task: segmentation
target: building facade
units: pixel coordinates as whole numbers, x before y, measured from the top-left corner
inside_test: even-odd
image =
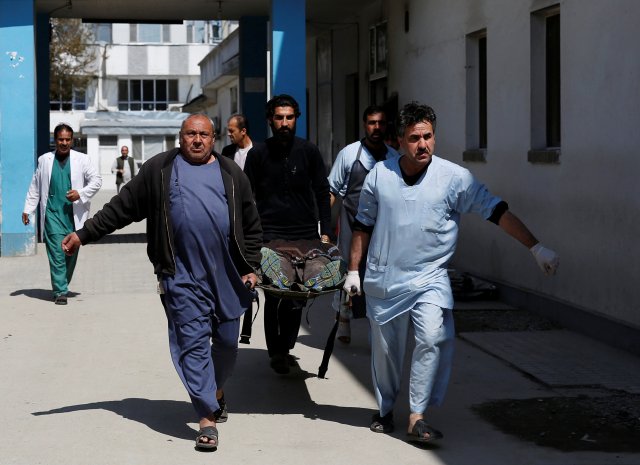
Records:
[[[184,21],[178,24],[89,23],[85,25],[92,30],[96,42],[88,47],[95,58],[94,75],[86,89],[74,89],[72,101],[51,100],[50,131],[60,122],[68,122],[77,132],[76,147],[89,155],[104,178],[103,188],[115,188],[115,177],[111,172],[112,161],[118,156],[123,145],[128,145],[131,154],[139,164],[158,153],[176,147],[179,128],[186,114],[181,112],[183,105],[201,92],[199,62],[237,26],[233,21]]]
[[[640,288],[635,284],[640,276],[640,249],[636,245],[640,224],[635,214],[640,208],[640,196],[636,194],[635,179],[640,164],[633,148],[639,144],[640,62],[635,56],[636,25],[640,18],[640,4],[633,1],[578,0],[514,2],[508,0],[444,2],[433,0],[401,2],[385,0],[362,9],[358,22],[323,28],[319,24],[307,43],[311,138],[325,147],[325,157],[335,157],[339,148],[356,139],[351,133],[364,107],[370,103],[386,104],[393,109],[415,99],[431,105],[438,115],[436,154],[466,167],[496,194],[504,198],[543,243],[559,252],[562,263],[555,278],[543,276],[526,250],[486,221],[470,215],[464,218],[453,266],[500,284],[504,296],[521,295],[518,301],[574,327],[585,324],[590,333],[639,351],[639,341],[610,330],[609,322],[640,330]]]

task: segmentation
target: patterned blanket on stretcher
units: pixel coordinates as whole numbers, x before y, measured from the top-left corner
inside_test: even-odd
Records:
[[[297,240],[293,241],[281,240],[274,240],[265,244],[261,250],[262,256],[261,264],[263,284],[278,289],[305,292],[320,292],[339,288],[344,281],[347,270],[347,265],[336,245],[323,243],[319,240]]]

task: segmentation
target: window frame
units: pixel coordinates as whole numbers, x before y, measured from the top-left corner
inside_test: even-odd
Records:
[[[164,111],[168,110],[171,104],[179,103],[178,94],[178,79],[173,79],[164,78],[160,79],[122,79],[118,81],[118,107],[119,111]]]
[[[488,38],[487,29],[485,28],[466,35],[466,129],[465,133],[466,141],[466,148],[463,154],[463,161],[469,162],[474,161],[486,161],[488,141],[488,111],[487,88],[488,83],[487,68]]]
[[[560,7],[558,4],[531,13],[531,99],[530,103],[531,111],[531,134],[530,149],[528,153],[528,161],[532,163],[548,163],[553,164],[560,163],[562,122],[561,102],[562,94],[562,76],[561,72],[562,58],[561,38],[562,30],[562,19]]]

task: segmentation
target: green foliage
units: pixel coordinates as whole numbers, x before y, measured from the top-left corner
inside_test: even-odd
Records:
[[[85,89],[96,73],[96,50],[93,46],[94,36],[92,32],[80,19],[72,18],[50,18],[51,36],[49,52],[50,70],[50,99],[55,100],[71,100],[72,89]]]

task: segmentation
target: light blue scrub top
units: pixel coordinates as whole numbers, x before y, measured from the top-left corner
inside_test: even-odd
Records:
[[[377,163],[367,176],[361,194],[357,218],[363,224],[374,227],[369,247],[363,288],[367,296],[367,312],[378,324],[383,324],[414,307],[419,302],[426,302],[445,308],[453,308],[453,298],[447,271],[447,265],[455,251],[458,233],[460,213],[475,212],[486,218],[490,217],[495,207],[502,199],[491,194],[484,185],[478,182],[467,169],[434,155],[428,169],[414,186],[409,186],[404,182],[399,166],[400,157]]]
[[[367,171],[370,171],[377,162],[375,158],[371,155],[366,147],[361,141],[357,141],[346,146],[339,152],[332,166],[328,179],[331,192],[335,195],[344,198],[347,193],[351,170],[356,159],[359,148],[362,146],[362,149],[359,160]],[[400,154],[392,147],[387,145],[387,152],[386,159],[397,158]]]

